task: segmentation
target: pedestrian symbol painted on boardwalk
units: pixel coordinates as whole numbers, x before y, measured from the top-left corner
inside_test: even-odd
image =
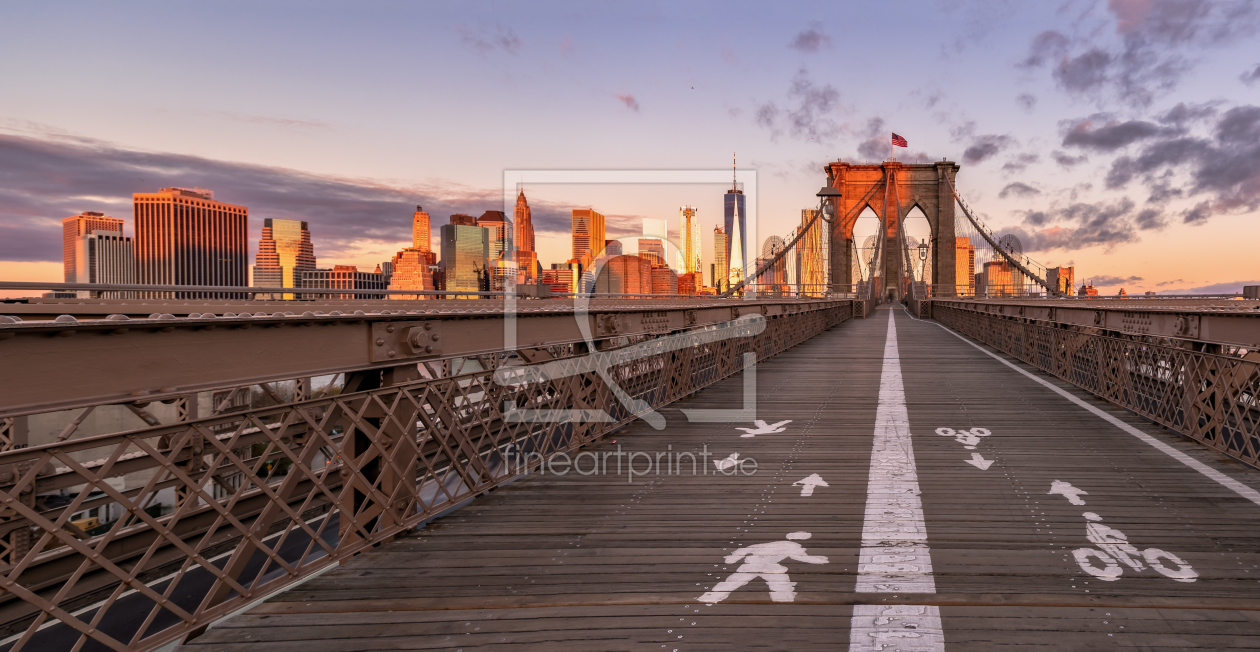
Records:
[[[796,482],[791,486],[802,486],[801,496],[806,497],[812,495],[815,487],[827,487],[829,486],[818,474],[811,474],[811,475]]]
[[[736,429],[746,432],[740,437],[744,438],[753,437],[760,434],[771,434],[783,432],[786,430],[785,426],[793,420],[787,420],[772,424],[768,424],[763,420],[755,420],[754,424],[756,428],[737,427]]]
[[[1083,495],[1089,495],[1086,491],[1076,488],[1069,483],[1056,480],[1052,483],[1051,488],[1047,494],[1060,494],[1067,498],[1070,503],[1074,505],[1086,505],[1085,501],[1078,496]]]
[[[734,591],[761,577],[769,588],[771,600],[775,602],[793,602],[795,598],[795,582],[790,581],[786,567],[780,563],[786,559],[812,564],[827,564],[828,560],[826,556],[809,555],[804,547],[795,541],[810,539],[811,534],[807,532],[794,532],[787,535],[788,540],[757,544],[736,550],[725,558],[725,563],[734,564],[743,560],[743,564],[726,579],[698,598],[702,603],[711,604],[723,601]]]

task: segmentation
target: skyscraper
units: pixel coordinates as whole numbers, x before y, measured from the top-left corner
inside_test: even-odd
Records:
[[[594,279],[594,292],[600,294],[651,294],[653,282],[653,267],[650,261],[640,256],[620,255],[608,258],[600,269],[598,278]]]
[[[801,229],[809,228],[799,240],[796,247],[798,259],[798,292],[807,295],[818,295],[825,292],[827,260],[825,248],[827,244],[822,219],[814,220],[818,209],[801,209]],[[814,223],[809,227],[811,219]]]
[[[1055,267],[1046,269],[1046,281],[1052,288],[1056,288],[1059,293],[1071,296],[1075,288],[1074,283],[1074,267]]]
[[[76,276],[69,282],[101,284],[135,284],[135,267],[133,253],[133,243],[131,238],[122,236],[120,232],[95,230],[76,238],[74,242],[74,256]],[[134,292],[118,291],[78,291],[74,294],[79,298],[134,298]]]
[[[489,260],[493,262],[501,258],[510,259],[513,250],[512,237],[512,224],[508,219],[503,211],[487,210],[476,221],[476,225],[486,227],[490,232],[490,239]]]
[[[298,287],[307,288],[351,289],[362,290],[383,290],[386,286],[384,275],[379,266],[375,272],[359,272],[356,266],[336,265],[331,269],[301,271]],[[386,297],[385,293],[379,294],[332,293],[319,295],[305,294],[300,298],[311,300],[320,299],[329,300],[352,300],[381,299]]]
[[[956,271],[955,278],[959,283],[956,291],[961,294],[972,295],[976,292],[975,281],[976,274],[975,267],[975,247],[968,237],[956,237],[955,259]],[[1071,293],[1071,283],[1068,283],[1068,292]]]
[[[601,253],[605,239],[605,217],[592,209],[572,209],[572,248],[573,258],[583,262],[584,266]]]
[[[421,206],[417,205],[413,218],[413,243],[412,248],[425,252],[431,251],[431,227],[429,214],[423,211]]]
[[[104,215],[98,212],[86,211],[78,215],[63,219],[63,257],[64,281],[68,283],[78,282],[78,259],[76,255],[77,242],[80,237],[96,232],[103,234],[110,233],[122,237],[124,220]]]
[[[658,239],[663,241],[668,239],[668,225],[666,219],[642,218],[642,238]]]
[[[532,223],[531,211],[522,188],[518,195],[514,212],[515,234],[515,243],[518,250],[523,251],[535,252],[535,238]]]
[[[522,188],[518,194],[513,216],[514,226],[514,244],[516,248],[515,261],[517,262],[521,281],[532,284],[537,279],[540,269],[535,248],[535,239],[530,208]]]
[[[702,273],[701,235],[699,221],[697,216],[698,208],[690,206],[682,206],[680,210],[680,254],[682,258],[680,269],[683,274]]]
[[[315,270],[317,266],[307,222],[301,221],[265,218],[254,268],[254,285],[260,287],[301,287],[302,272]],[[292,299],[294,295],[284,294],[283,299]],[[269,296],[264,298],[277,299],[281,296]]]
[[[721,288],[726,286],[729,276],[728,255],[729,247],[726,234],[721,227],[715,227],[714,232],[714,259],[711,282],[715,288]]]
[[[390,290],[406,290],[429,291],[437,289],[433,277],[433,268],[436,263],[436,254],[431,251],[423,251],[416,246],[400,250],[387,265],[389,269],[389,279],[382,279]],[[432,298],[428,295],[412,295],[390,294],[386,298],[398,300]]]
[[[445,281],[445,290],[481,291],[486,273],[490,254],[491,233],[489,229],[483,226],[469,225],[455,222],[456,216],[452,216],[452,224],[441,226],[441,266]],[[396,266],[395,277],[400,273]]]
[[[133,194],[135,223],[134,249],[138,283],[145,284],[227,286],[246,286],[248,279],[248,208],[214,200],[212,191],[171,187],[152,193],[137,193]],[[164,298],[212,298],[208,292],[168,292]],[[234,293],[227,297],[215,295],[219,298],[245,298],[244,293]]]
[[[655,265],[665,265],[666,250],[662,240],[654,238],[640,238],[637,244],[639,256],[650,260]]]
[[[728,237],[725,249],[728,272],[727,279],[732,285],[743,280],[746,273],[745,267],[748,261],[746,218],[746,196],[734,185],[724,196],[724,231]]]

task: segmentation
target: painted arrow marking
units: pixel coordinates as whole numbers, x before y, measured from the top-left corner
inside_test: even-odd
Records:
[[[985,460],[980,453],[972,453],[972,459],[964,461],[982,470],[987,470],[989,467],[995,460]]]
[[[718,471],[724,471],[733,467],[739,463],[738,459],[739,453],[733,453],[729,456],[721,460],[713,460],[713,462]]]
[[[804,498],[813,494],[815,487],[828,487],[829,485],[817,474],[811,474],[811,475],[796,482],[791,486],[802,486],[801,494]]]
[[[783,432],[786,430],[785,426],[793,421],[791,420],[785,420],[772,424],[768,424],[763,420],[757,420],[753,423],[757,428],[750,428],[738,427],[735,429],[744,431],[746,434],[741,435],[742,438],[754,437],[759,434],[771,434]]]

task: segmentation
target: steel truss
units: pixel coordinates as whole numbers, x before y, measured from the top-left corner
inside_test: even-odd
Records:
[[[1255,467],[1260,465],[1260,362],[1194,348],[1221,350],[1222,346],[1145,335],[1101,334],[1095,329],[1070,328],[963,309],[939,302],[931,307],[932,317],[960,333],[999,350],[1218,451]]]

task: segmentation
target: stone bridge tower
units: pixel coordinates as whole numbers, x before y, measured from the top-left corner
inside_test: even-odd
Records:
[[[838,161],[826,164],[827,183],[841,192],[830,236],[831,277],[834,291],[845,291],[857,268],[854,251],[854,225],[867,206],[885,221],[884,248],[880,269],[874,271],[877,296],[901,298],[901,279],[906,275],[904,258],[898,247],[898,230],[905,217],[917,206],[927,219],[931,232],[932,257],[929,261],[933,283],[950,286],[967,281],[956,279],[956,251],[955,206],[950,186],[960,168],[952,161],[942,161],[930,164],[905,164],[893,161],[880,164],[853,164]]]

